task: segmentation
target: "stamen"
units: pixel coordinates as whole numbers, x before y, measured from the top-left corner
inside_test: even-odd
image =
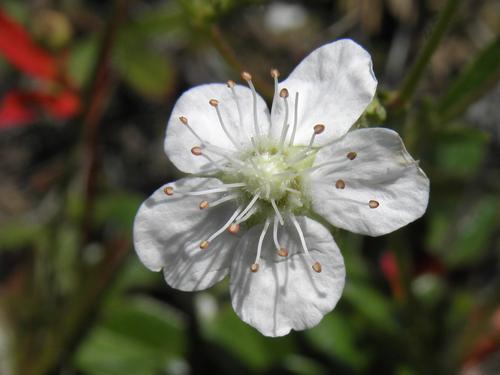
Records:
[[[237,165],[243,166],[245,165],[242,161],[232,156],[227,154],[227,151],[211,144],[207,143],[205,143],[202,148],[215,154],[223,157],[232,163],[239,164]]]
[[[335,187],[338,189],[344,189],[346,185],[345,186],[345,182],[341,179],[338,179],[335,184]]]
[[[228,80],[227,83],[227,85],[230,89],[232,93],[233,98],[236,103],[238,114],[240,129],[243,129],[242,113],[241,110],[240,103],[238,99],[238,95],[236,93],[235,89],[236,83],[232,80]]]
[[[219,187],[211,189],[209,189],[198,191],[182,191],[178,192],[179,194],[193,196],[210,194],[228,191],[232,189],[246,186],[246,184],[244,183],[234,183],[230,184],[224,184]],[[168,186],[164,190],[165,194],[170,195],[174,194],[173,193],[173,188],[169,188],[172,189],[167,191]]]
[[[357,153],[355,152],[349,152],[346,156],[349,160],[353,160],[357,157]]]
[[[188,121],[187,117],[183,116],[180,116],[179,119],[182,124],[186,126],[191,133],[201,142],[199,143],[203,143],[203,141],[199,135],[193,130]]]
[[[257,207],[255,206],[253,206],[246,214],[239,219],[235,220],[236,225],[237,224],[240,224],[247,220],[257,211]]]
[[[209,206],[209,202],[206,200],[204,200],[200,202],[199,207],[201,210],[204,209],[208,208]]]
[[[295,194],[299,194],[300,196],[301,192],[295,189],[287,187],[286,189],[285,187],[285,190]]]
[[[280,74],[278,70],[273,68],[273,69],[270,70],[271,77],[273,78],[274,82],[274,91],[273,100],[272,104],[271,113],[273,113],[275,104],[277,100],[278,94],[278,86],[279,84],[278,79]],[[268,137],[269,135],[270,137],[272,124],[270,125],[268,132]]]
[[[369,203],[369,207],[373,209],[377,208],[378,206],[379,208],[379,202],[375,200],[370,200]]]
[[[255,133],[258,137],[260,137],[260,130],[258,126],[258,122],[257,103],[257,95],[256,90],[253,84],[251,74],[245,71],[241,73],[241,77],[246,81],[250,88],[252,93],[253,103],[254,126]]]
[[[298,233],[301,243],[303,249],[306,255],[313,263],[312,267],[315,272],[321,272],[321,264],[313,259],[307,247],[307,245],[301,228],[300,225],[294,215],[292,214],[290,217]]]
[[[219,107],[219,103],[218,100],[214,99],[209,99],[209,104],[215,108],[219,122],[220,125],[224,132],[236,149],[239,149],[239,146],[235,139],[233,138],[227,129],[221,115]]]
[[[258,244],[257,253],[254,263],[252,264],[250,268],[252,272],[257,272],[259,268],[259,262],[261,254],[262,246],[263,241],[268,229],[270,222],[269,224],[269,219],[266,219],[264,226],[260,235]]]
[[[232,223],[228,228],[228,232],[232,234],[237,234],[240,230],[240,224]]]
[[[286,88],[282,88],[280,92],[280,97],[284,99],[285,107],[285,115],[282,127],[282,130],[280,138],[280,147],[281,149],[283,145],[288,131],[289,126],[288,121],[289,111],[288,100],[287,100],[289,95],[288,91]]]
[[[297,127],[298,119],[298,102],[299,94],[297,91],[295,95],[294,112],[294,121],[293,128],[289,143],[289,146],[293,146],[295,136]]]
[[[200,249],[204,250],[208,248],[209,244],[209,242],[205,240],[201,242],[199,246],[200,248]]]
[[[243,211],[236,219],[235,221],[238,222],[238,220],[242,218],[254,205],[256,203],[260,196],[260,193],[255,194],[252,199],[247,206]]]
[[[273,240],[279,256],[284,257],[288,256],[288,250],[285,248],[280,246],[277,235],[279,218],[276,214],[274,218],[273,233]]]
[[[202,148],[198,146],[194,146],[196,147],[191,148],[191,153],[196,156],[198,156],[202,155]]]
[[[200,245],[200,249],[202,244],[203,244],[207,243],[205,248],[209,246],[207,245],[227,229],[233,222],[236,217],[240,213],[242,209],[240,205],[232,215],[228,221],[218,230],[209,237],[206,241],[202,241]]]
[[[281,225],[284,225],[284,221],[282,215],[281,215],[274,199],[271,199],[271,203],[274,210],[278,218]]]
[[[210,205],[210,207],[214,207],[219,205],[225,202],[238,198],[238,195],[232,194],[234,195],[229,194],[217,200],[213,201]]]
[[[168,196],[172,196],[174,193],[174,188],[170,186],[166,186],[163,190],[164,193]]]
[[[290,162],[292,164],[299,162],[309,155],[307,155],[308,153],[311,149],[315,139],[316,135],[320,134],[325,130],[325,126],[322,124],[316,124],[313,128],[313,133],[311,137],[310,141],[307,147],[295,156]]]

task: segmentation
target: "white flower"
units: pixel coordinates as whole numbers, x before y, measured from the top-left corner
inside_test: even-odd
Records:
[[[176,103],[167,127],[164,150],[172,162],[182,171],[193,175],[161,187],[141,205],[134,223],[135,248],[142,262],[151,270],[163,272],[167,283],[177,289],[188,291],[206,289],[230,274],[230,288],[233,308],[240,318],[267,336],[279,336],[314,326],[335,307],[344,287],[345,270],[341,254],[329,231],[313,218],[321,216],[335,226],[358,233],[376,236],[391,232],[419,218],[426,210],[430,181],[405,149],[400,137],[392,130],[377,128],[348,131],[372,100],[377,86],[369,53],[351,40],[341,40],[320,47],[303,60],[284,82],[278,83],[279,72],[271,70],[276,86],[271,114],[263,100],[255,91],[250,74],[244,72],[242,76],[249,88],[234,83],[201,85],[184,93]]]

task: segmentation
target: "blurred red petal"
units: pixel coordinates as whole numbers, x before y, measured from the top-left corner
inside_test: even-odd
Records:
[[[55,80],[58,72],[57,62],[53,57],[34,43],[30,36],[21,25],[14,21],[4,12],[0,8],[0,51],[10,63],[25,73],[35,77],[50,80]]]
[[[381,256],[379,262],[382,272],[388,281],[394,296],[398,298],[402,296],[402,289],[400,277],[397,263],[395,255],[392,251],[385,251]]]
[[[0,129],[27,125],[35,121],[40,111],[50,117],[60,120],[67,120],[77,115],[81,108],[80,100],[77,94],[69,89],[58,93],[57,95],[38,92],[30,92],[12,91],[6,94],[0,102]]]
[[[35,111],[27,104],[23,94],[19,92],[13,91],[6,94],[0,101],[0,129],[3,129],[28,125],[34,121],[36,117]]]

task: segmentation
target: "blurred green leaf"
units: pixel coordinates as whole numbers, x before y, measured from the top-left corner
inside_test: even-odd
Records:
[[[165,371],[169,361],[181,358],[185,353],[185,338],[183,334],[184,324],[182,316],[176,313],[165,305],[152,299],[144,298],[123,298],[114,302],[106,308],[102,322],[93,330],[91,334],[81,347],[75,358],[75,363],[78,368],[88,374],[97,375],[135,375],[139,374],[150,375],[155,375]]]
[[[119,42],[114,51],[113,63],[123,79],[126,82],[135,90],[143,95],[155,97],[159,97],[163,96],[171,90],[174,80],[173,67],[167,57],[157,52],[152,48],[144,44],[144,41],[134,42],[127,38],[128,32],[120,37]]]
[[[286,357],[284,363],[284,367],[288,370],[290,374],[305,375],[314,375],[316,374],[321,375],[326,373],[326,369],[322,365],[315,361],[310,358],[298,355],[293,354]]]
[[[348,281],[344,290],[343,299],[352,304],[357,311],[368,319],[374,324],[376,328],[390,332],[396,331],[398,327],[395,320],[395,314],[394,307],[391,300],[380,292],[379,290],[361,282]]]
[[[39,237],[42,232],[42,223],[31,222],[27,220],[11,220],[13,221],[3,223],[0,227],[0,250],[19,248],[30,244]]]
[[[238,318],[229,304],[224,304],[218,312],[214,320],[203,322],[204,329],[207,336],[212,340],[220,344],[228,350],[232,352],[248,366],[256,370],[266,368],[283,360],[287,353],[294,350],[290,336],[275,338],[269,338],[262,335],[256,330],[243,322]]]
[[[489,139],[487,134],[474,129],[456,129],[450,132],[440,132],[435,149],[434,165],[437,169],[436,174],[441,177],[468,177],[475,173],[485,156],[487,143]]]
[[[358,371],[362,371],[368,363],[368,357],[366,352],[360,351],[356,344],[356,338],[358,334],[356,328],[346,316],[336,311],[326,315],[318,326],[304,332],[313,345],[327,354],[338,359]]]
[[[449,266],[470,265],[481,259],[489,248],[488,244],[499,224],[500,200],[495,196],[487,196],[470,210],[464,213],[463,217],[460,217],[457,224],[456,235],[451,244],[443,244],[447,251],[445,255],[445,261]]]
[[[477,56],[463,71],[438,102],[437,106],[438,110],[443,117],[450,117],[459,114],[461,111],[466,109],[469,104],[500,78],[500,37],[498,37],[482,51]]]
[[[114,191],[99,196],[96,202],[96,206],[94,212],[95,225],[102,225],[106,223],[111,224],[119,228],[127,231],[131,228],[137,211],[144,198],[141,195],[122,191]]]
[[[68,61],[68,73],[75,84],[79,87],[85,87],[91,76],[98,53],[98,39],[95,37],[89,37],[73,44]]]

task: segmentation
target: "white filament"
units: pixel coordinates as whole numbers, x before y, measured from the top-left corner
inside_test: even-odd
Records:
[[[293,146],[295,136],[297,127],[298,119],[298,102],[299,94],[297,91],[295,95],[294,112],[294,122],[292,131],[289,143],[289,146]]]
[[[234,219],[238,216],[241,211],[242,207],[241,206],[236,209],[236,210],[227,222],[218,230],[210,236],[207,240],[209,242],[210,242],[222,233],[233,223]]]
[[[266,219],[264,226],[260,235],[258,245],[257,252],[254,264],[258,264],[258,262],[260,259],[263,241],[268,229],[270,222],[269,224],[269,219]]]
[[[282,215],[280,213],[276,203],[274,199],[271,199],[271,203],[274,210],[276,214],[276,215],[279,219],[280,224],[283,225],[284,225],[284,221]]]

